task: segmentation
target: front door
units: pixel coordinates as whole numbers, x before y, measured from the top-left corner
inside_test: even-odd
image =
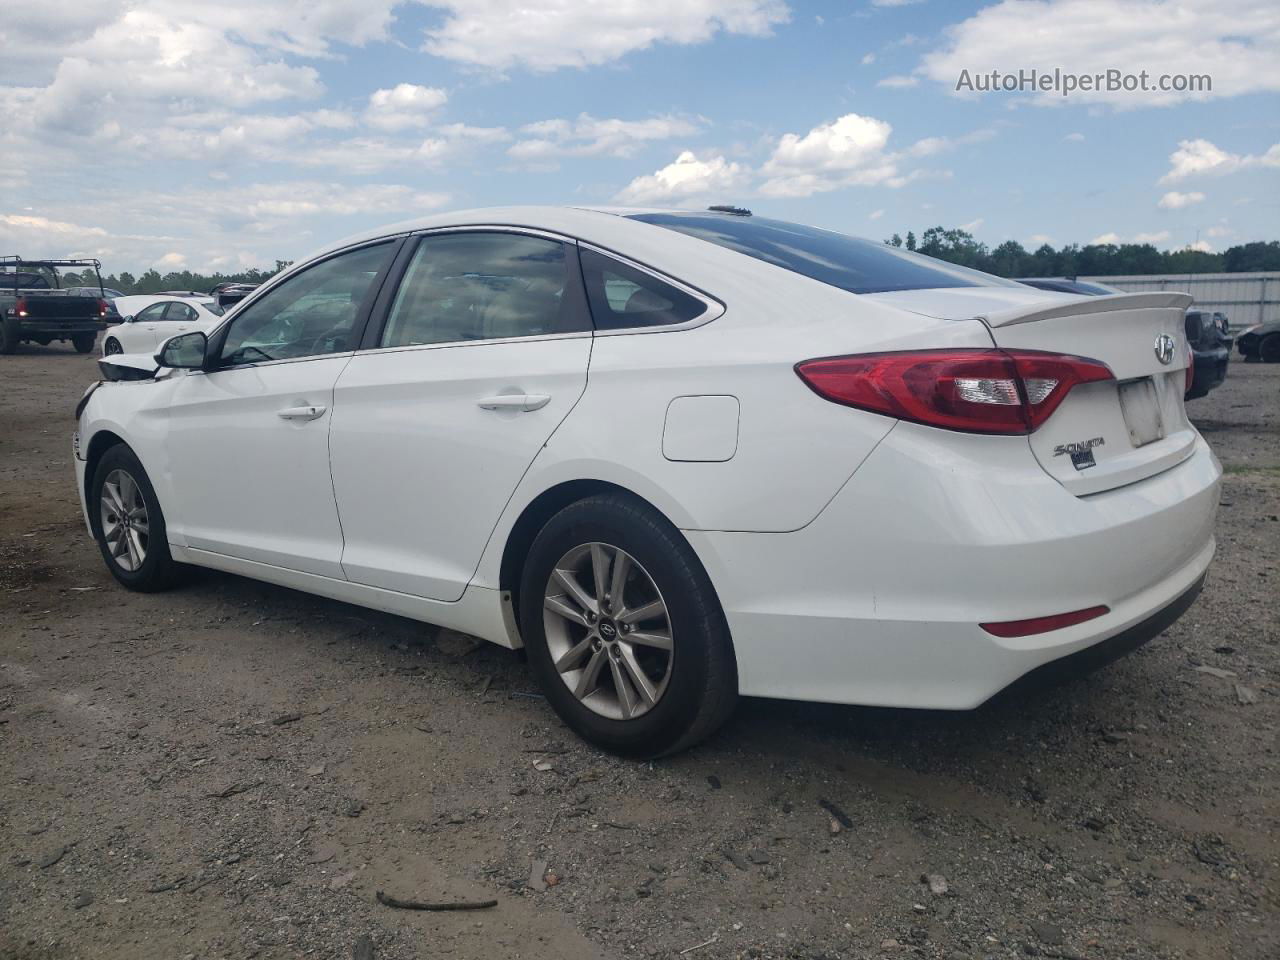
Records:
[[[395,243],[385,242],[337,254],[281,282],[241,309],[214,337],[210,348],[219,358],[212,371],[189,374],[175,385],[169,436],[170,468],[175,499],[176,541],[201,550],[339,579],[342,540],[329,470],[328,443],[335,382],[353,353],[382,273],[390,261]]]
[[[574,245],[514,231],[475,230],[425,235],[410,258],[398,289],[384,291],[385,323],[366,337],[367,350],[356,354],[337,380],[330,440],[331,464],[345,543],[341,564],[349,580],[432,599],[455,602],[464,593],[497,520],[528,466],[584,391],[592,338]]]

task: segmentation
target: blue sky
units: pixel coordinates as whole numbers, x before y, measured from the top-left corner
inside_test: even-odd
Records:
[[[699,205],[732,201],[762,213],[877,238],[936,225],[963,226],[990,244],[1013,238],[1024,244],[1148,240],[1165,249],[1197,244],[1208,250],[1276,236],[1280,209],[1280,7],[1255,0],[1039,0],[806,3],[777,0],[620,0],[587,4],[562,0],[461,0],[439,4],[377,0],[220,0],[100,0],[88,10],[67,0],[48,0],[0,23],[0,95],[14,140],[0,156],[0,247],[30,256],[74,253],[99,255],[108,270],[237,268],[291,258],[358,229],[437,210],[508,203]],[[1212,93],[955,93],[959,74],[1022,69],[1209,74]]]

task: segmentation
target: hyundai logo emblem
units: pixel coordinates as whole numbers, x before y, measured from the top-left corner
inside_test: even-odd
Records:
[[[1154,352],[1156,357],[1162,365],[1167,365],[1171,363],[1174,356],[1176,345],[1174,338],[1166,334],[1161,334],[1156,339],[1154,345]]]
[[[616,635],[616,630],[613,624],[607,621],[602,621],[599,626],[599,631],[602,637],[607,640],[612,640]]]

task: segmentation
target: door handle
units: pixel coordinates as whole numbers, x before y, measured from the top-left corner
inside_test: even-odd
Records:
[[[551,399],[550,395],[528,394],[511,394],[509,395],[501,395],[484,398],[476,402],[481,408],[491,410],[511,409],[527,412],[537,410],[547,405]]]
[[[327,408],[322,405],[310,405],[287,408],[277,411],[277,415],[282,419],[307,421],[319,418],[326,412]]]

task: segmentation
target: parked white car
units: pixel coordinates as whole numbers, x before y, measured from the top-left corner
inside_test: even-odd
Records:
[[[224,310],[214,299],[169,296],[135,295],[117,298],[114,303],[124,322],[107,328],[103,337],[103,356],[127,353],[154,353],[160,344],[175,335],[196,330],[208,332],[214,329],[221,321]]]
[[[75,464],[86,519],[111,573],[128,588],[151,591],[171,585],[184,563],[211,567],[453,628],[526,651],[550,704],[581,735],[613,751],[642,757],[671,752],[705,737],[729,715],[738,694],[905,707],[970,709],[1033,669],[1069,658],[1099,663],[1159,633],[1193,602],[1211,562],[1221,466],[1184,414],[1186,295],[1165,293],[1082,298],[1039,291],[876,243],[739,213],[512,208],[445,214],[372,232],[306,259],[257,290],[216,330],[169,339],[158,372],[150,358],[106,358],[103,367],[126,379],[89,390],[79,409]]]

